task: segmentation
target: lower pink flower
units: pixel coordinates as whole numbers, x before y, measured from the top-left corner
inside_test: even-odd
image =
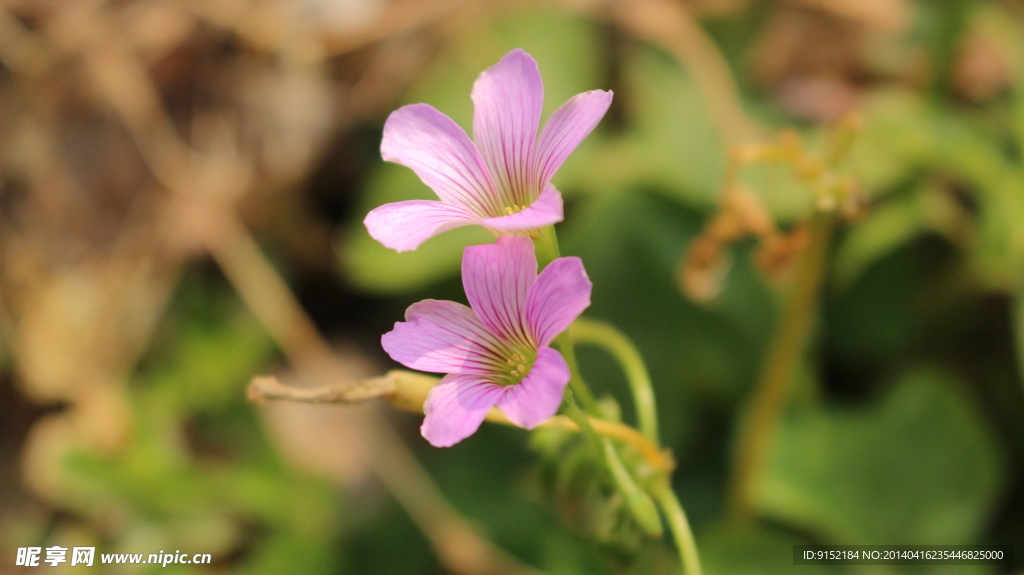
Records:
[[[382,337],[382,346],[393,359],[412,369],[447,374],[430,392],[423,409],[426,415],[420,432],[433,446],[448,447],[475,433],[491,407],[496,406],[514,423],[529,430],[555,414],[561,402],[563,391],[570,378],[569,370],[561,354],[548,345],[589,306],[592,286],[579,258],[565,257],[556,259],[538,275],[533,243],[524,236],[502,236],[495,244],[466,247],[462,267],[463,284],[471,307],[449,301],[425,300],[408,307],[406,319]]]

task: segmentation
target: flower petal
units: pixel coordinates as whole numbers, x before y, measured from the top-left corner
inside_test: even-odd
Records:
[[[531,370],[520,383],[506,388],[503,396],[498,400],[497,405],[512,422],[519,426],[531,429],[554,415],[562,402],[564,389],[570,378],[569,368],[560,353],[549,347],[543,347],[538,352],[537,358]]]
[[[538,346],[548,345],[556,336],[566,329],[590,304],[592,285],[579,258],[575,257],[559,257],[548,265],[539,276],[528,294],[526,309],[526,321],[532,335]]]
[[[475,376],[467,375],[447,375],[428,393],[424,406],[425,417],[421,429],[422,436],[435,447],[449,447],[471,435],[478,429],[489,410],[501,396],[504,388]]]
[[[369,235],[386,247],[401,252],[416,249],[426,240],[445,231],[458,227],[481,222],[478,217],[465,208],[455,205],[437,201],[421,200],[412,200],[382,205],[369,212],[364,221]]]
[[[478,222],[483,226],[497,233],[512,233],[533,230],[563,221],[563,201],[560,192],[549,184],[537,199],[531,205],[520,211],[506,216],[482,219]]]
[[[525,312],[528,293],[537,277],[537,263],[533,245],[530,239],[524,236],[501,236],[496,243],[467,247],[464,252],[462,267],[463,284],[471,307],[484,325],[493,333],[500,335],[507,341],[529,344],[530,340],[525,324]]]
[[[561,106],[550,116],[538,139],[536,153],[536,164],[534,172],[539,179],[539,186],[547,184],[567,158],[576,148],[594,129],[606,113],[611,103],[613,95],[612,91],[593,90],[576,95]]]
[[[500,213],[504,205],[499,197],[487,167],[473,143],[461,128],[447,116],[427,104],[414,104],[400,108],[391,114],[385,124],[381,146],[383,159],[410,167],[443,201],[463,207],[480,216]]]
[[[495,372],[505,360],[494,354],[495,339],[470,308],[454,302],[427,299],[414,304],[406,310],[406,322],[396,322],[394,329],[382,336],[382,346],[393,359],[412,369],[431,372],[487,375]]]
[[[508,205],[529,205],[533,200],[535,176],[530,171],[543,101],[543,85],[537,63],[530,55],[520,49],[515,49],[502,58],[497,64],[481,73],[473,86],[472,97],[475,106],[473,128],[474,139],[499,189]]]

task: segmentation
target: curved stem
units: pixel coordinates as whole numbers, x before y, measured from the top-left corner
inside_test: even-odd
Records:
[[[538,260],[538,267],[540,271],[561,255],[556,233],[553,226],[548,226],[537,231],[537,233],[531,236],[534,242],[536,255]]]
[[[678,551],[685,575],[702,575],[702,569],[695,540],[684,510],[667,479],[663,481],[656,481],[652,487],[652,493],[666,518]]]
[[[730,491],[730,508],[734,516],[749,516],[752,512],[753,487],[767,460],[774,443],[777,427],[793,378],[795,367],[804,352],[813,324],[813,315],[817,305],[833,223],[833,215],[817,213],[812,219],[809,239],[788,304],[771,345],[745,421],[740,430],[733,479]]]
[[[616,487],[626,500],[628,508],[639,525],[650,535],[656,537],[661,537],[663,532],[662,525],[657,508],[651,498],[639,485],[624,463],[610,440],[602,439],[602,446],[605,453],[606,463]]]
[[[617,422],[587,417],[590,426],[601,436],[625,442],[636,448],[656,473],[669,473],[675,467],[675,462],[669,453],[662,450],[633,428]],[[541,424],[540,427],[552,427],[573,430],[579,430],[578,424],[567,417],[556,416]],[[512,425],[500,411],[494,410],[487,415],[487,421]]]
[[[624,371],[634,400],[638,425],[643,434],[655,444],[660,444],[656,402],[649,374],[641,355],[629,339],[615,327],[607,323],[589,319],[580,318],[573,323],[569,331],[571,340],[575,343],[596,345],[605,349],[616,359]]]
[[[591,420],[580,410],[574,399],[571,389],[565,389],[563,406],[565,414],[583,433],[596,449],[602,464],[608,471],[615,486],[625,499],[631,513],[641,527],[651,535],[660,536],[662,532],[662,526],[656,508],[650,498],[638,485],[609,439],[601,437],[594,424],[597,420]]]
[[[563,407],[563,414],[576,425],[578,430],[591,441],[602,464],[608,466],[607,456],[603,446],[603,440],[600,434],[596,430],[591,421],[580,409],[575,400],[571,389],[567,387],[564,392]]]
[[[600,413],[596,400],[589,388],[584,381],[580,372],[576,358],[574,348],[567,330],[555,338],[554,345],[561,353],[569,368],[570,374],[569,388],[573,391],[574,395],[578,397],[584,408],[588,412],[598,414]]]

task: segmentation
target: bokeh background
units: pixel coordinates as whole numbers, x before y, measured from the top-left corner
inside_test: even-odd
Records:
[[[368,210],[385,202],[432,196],[410,171],[380,160],[381,129],[388,112],[406,103],[428,102],[469,128],[473,78],[512,48],[523,47],[540,62],[548,113],[574,93],[597,88],[616,91],[610,114],[555,178],[566,199],[566,222],[558,227],[563,253],[581,256],[595,285],[591,317],[612,321],[633,339],[650,364],[664,436],[679,460],[673,483],[690,515],[708,573],[903,573],[900,567],[792,567],[791,545],[801,543],[1015,543],[1016,567],[911,568],[914,573],[1021,573],[1024,551],[1024,2],[967,0],[567,0],[547,2],[428,0],[5,0],[0,8],[0,572],[13,572],[17,547],[94,545],[102,552],[211,552],[212,566],[94,566],[109,573],[479,573],[622,574],[673,573],[671,544],[638,536],[601,514],[602,501],[525,431],[488,425],[453,449],[433,450],[418,436],[419,417],[382,404],[352,407],[248,403],[244,390],[253,375],[274,373],[297,384],[345,381],[393,369],[378,340],[410,303],[426,297],[465,300],[457,273],[463,245],[489,241],[480,229],[461,229],[433,239],[415,253],[394,254],[370,240],[360,222]],[[717,210],[730,146],[768,141],[783,127],[797,130],[813,151],[830,125],[854,112],[864,125],[844,169],[856,179],[865,207],[859,220],[842,224],[830,249],[812,342],[800,369],[767,474],[758,482],[754,521],[729,521],[725,503],[736,431],[786,297],[786,278],[767,277],[752,261],[753,240],[730,245],[731,266],[715,299],[696,302],[682,290],[680,268],[694,239]],[[783,169],[753,165],[740,174],[784,230],[808,214],[809,200]],[[600,394],[615,397],[629,421],[632,404],[615,363],[586,347],[580,351],[584,374]]]

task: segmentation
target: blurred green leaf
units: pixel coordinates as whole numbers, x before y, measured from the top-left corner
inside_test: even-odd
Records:
[[[291,532],[278,532],[269,537],[263,538],[253,551],[243,569],[237,571],[246,575],[278,575],[282,573],[299,573],[312,575],[337,573],[337,552],[324,545],[321,541],[303,534]]]
[[[781,429],[773,462],[755,497],[761,513],[813,533],[823,542],[842,544],[959,544],[977,542],[1003,483],[1001,457],[985,424],[959,386],[938,371],[918,370],[901,377],[877,404],[866,408],[826,408],[795,413]]]
[[[702,560],[706,575],[765,575],[794,573],[792,546],[810,542],[768,527],[749,524],[726,523],[715,526],[702,534],[698,541]],[[800,573],[807,575],[818,575],[843,572],[837,567],[811,565],[798,567]]]
[[[214,326],[191,324],[182,327],[176,340],[177,346],[170,361],[147,377],[151,385],[164,389],[166,398],[173,396],[185,409],[199,409],[220,408],[237,401],[237,396],[273,350],[273,343],[257,321],[234,301],[227,305],[230,317],[221,324]]]
[[[1008,159],[1004,153],[1002,142],[994,141],[963,118],[949,115],[937,121],[935,140],[940,143],[934,160],[939,168],[949,170],[957,177],[971,186],[978,206],[978,237],[972,252],[980,279],[991,288],[1010,291],[1019,284],[1024,270],[1024,226],[1018,225],[1024,216],[1024,168]]]
[[[631,186],[647,187],[692,205],[708,206],[714,203],[725,163],[725,147],[715,130],[694,82],[670,57],[649,47],[636,45],[625,51],[624,55],[629,65],[623,70],[625,93],[615,94],[626,111],[625,129],[614,138],[599,137],[588,147],[581,147],[574,162],[568,163],[556,178],[556,185],[569,190],[577,189],[589,193],[605,193]]]
[[[337,530],[337,494],[325,480],[297,475],[281,466],[260,436],[260,426],[243,393],[245,384],[273,352],[269,337],[229,290],[203,276],[190,276],[182,283],[156,341],[159,347],[140,370],[139,382],[129,389],[135,423],[129,443],[115,454],[77,453],[64,461],[68,484],[66,504],[80,514],[122,524],[121,537],[111,545],[122,552],[156,552],[159,548],[211,553],[216,561],[227,561],[235,571],[269,573],[292,569],[305,573],[337,572],[338,558],[330,546]],[[207,572],[211,568],[177,567],[178,572]],[[205,417],[217,424],[206,427]]]
[[[954,243],[967,247],[971,228],[968,214],[951,196],[948,192],[936,186],[923,184],[908,192],[882,201],[872,208],[862,220],[852,223],[841,239],[833,261],[835,278],[841,289],[852,285],[868,267],[924,233],[931,232],[941,234]]]
[[[586,313],[614,324],[636,343],[650,370],[661,413],[672,415],[661,422],[668,441],[678,441],[684,430],[695,423],[691,416],[699,407],[694,402],[695,396],[719,404],[730,404],[740,396],[753,375],[773,317],[774,301],[740,245],[736,247],[736,264],[719,299],[709,306],[698,305],[683,295],[676,280],[678,266],[690,242],[702,227],[699,215],[663,195],[636,188],[629,188],[590,200],[560,232],[564,255],[580,255],[594,284],[591,307]],[[603,357],[583,347],[579,353],[588,357],[582,368],[584,377],[599,390],[622,390],[621,378],[615,370],[587,369]],[[626,413],[632,413],[632,399],[626,394],[616,396]]]
[[[864,132],[856,138],[851,149],[848,163],[850,171],[855,174],[865,193],[870,197],[885,193],[911,175],[934,156],[935,142],[933,135],[933,120],[926,102],[919,96],[908,91],[898,90],[886,90],[873,93],[865,104],[864,115]]]
[[[1012,304],[1013,314],[1013,327],[1017,362],[1019,374],[1024,374],[1024,288],[1022,286],[1014,296]],[[1024,378],[1018,376],[1018,380],[1024,385]]]
[[[843,239],[835,255],[834,264],[836,280],[842,287],[848,286],[854,282],[866,268],[883,256],[888,254],[920,233],[923,227],[923,219],[917,204],[911,201],[903,200],[887,202],[871,211],[867,217],[853,226]]]
[[[399,294],[408,293],[448,277],[457,272],[461,264],[463,251],[466,246],[493,242],[494,236],[478,226],[469,226],[452,230],[431,239],[414,251],[398,253],[385,247],[368,235],[361,225],[345,233],[339,249],[345,273],[351,283],[360,290],[380,294]]]

